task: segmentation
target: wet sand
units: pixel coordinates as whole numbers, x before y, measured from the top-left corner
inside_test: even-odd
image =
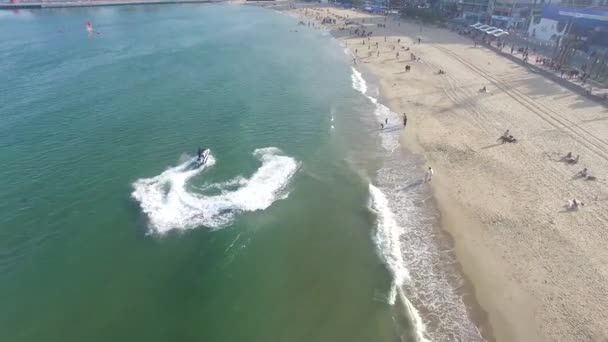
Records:
[[[497,341],[605,341],[608,337],[608,219],[608,112],[606,108],[547,79],[530,69],[507,59],[454,33],[409,22],[342,9],[308,8],[309,14],[333,17],[338,23],[325,26],[354,53],[358,50],[357,67],[369,70],[380,79],[383,97],[393,112],[408,114],[408,124],[400,139],[405,147],[422,155],[435,171],[432,186],[441,214],[441,226],[453,237],[456,255],[464,273],[472,283],[476,299],[486,313]],[[496,139],[508,128],[519,141],[515,144],[499,144]],[[586,204],[577,211],[565,210],[564,203],[575,197]],[[580,155],[579,163],[571,166],[559,159],[568,152]],[[369,40],[348,33],[360,26],[373,33]],[[586,166],[597,180],[584,180],[574,175]],[[345,16],[359,24],[343,27]],[[410,52],[420,57],[420,61],[410,61]],[[290,12],[303,17],[305,8]],[[478,92],[485,85],[490,93]],[[484,316],[473,310],[470,316]],[[387,28],[377,28],[378,23],[386,24]],[[406,64],[411,66],[411,72],[404,71]],[[419,36],[423,44],[416,44]]]

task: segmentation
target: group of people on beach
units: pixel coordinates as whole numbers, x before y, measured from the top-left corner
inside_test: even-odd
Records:
[[[336,16],[345,21],[344,25],[355,25],[358,27],[349,30],[349,35],[353,35],[368,38],[361,41],[361,45],[367,45],[368,49],[369,50],[374,46],[376,50],[376,55],[380,57],[380,46],[378,41],[372,43],[371,38],[372,32],[366,30],[364,25],[365,19],[362,19],[360,24],[354,21],[346,21],[347,18]],[[328,16],[322,18],[317,15],[316,19],[321,21],[322,24],[336,24],[335,19],[330,18],[331,12],[327,11]],[[434,174],[434,170],[429,166],[426,172],[424,179],[425,182],[430,182]],[[383,130],[388,127],[389,121],[387,117],[386,119],[380,123],[380,129]],[[406,128],[408,120],[406,113],[403,113],[402,121],[404,130]],[[410,47],[401,46],[401,38],[398,38],[396,42],[401,48],[403,50],[410,51]],[[414,53],[410,53],[410,59],[413,61],[420,61],[420,57],[416,56]],[[353,57],[353,65],[357,65],[357,58],[359,51],[355,48],[355,57]],[[406,63],[405,68],[405,72],[410,72],[412,66]],[[386,28],[386,23],[377,23],[377,28]],[[395,59],[399,59],[400,55],[399,51],[395,52]],[[394,52],[397,46],[391,44],[391,48]],[[421,44],[421,37],[417,37],[418,44]],[[372,57],[372,50],[368,52],[368,57]],[[388,42],[387,36],[384,36],[384,43]],[[440,69],[439,74],[445,74],[444,70]],[[386,18],[383,20],[386,22]]]
[[[371,50],[373,45],[375,48],[376,56],[380,57],[380,45],[378,41],[371,41],[372,32],[365,30],[365,19],[361,19],[359,23],[355,21],[345,21],[344,25],[355,25],[355,28],[350,30],[348,34],[366,38],[360,44],[364,46],[367,45],[367,50]],[[575,78],[579,77],[579,71],[575,69],[573,70],[563,70],[562,66],[547,58],[536,57],[535,63],[560,71],[562,77],[566,74],[568,78]],[[519,47],[511,46],[511,54],[517,53],[521,54],[524,62],[527,62],[529,55],[529,51],[527,47]],[[497,139],[502,143],[514,143],[518,141],[508,129]],[[397,38],[395,44],[389,45],[390,49],[394,51],[396,60],[400,59],[400,50],[395,51],[398,45],[401,50],[410,51],[409,47],[401,46],[401,38]],[[581,201],[575,198],[568,201],[565,205],[567,210],[576,210],[585,204]],[[595,180],[595,177],[590,174],[589,169],[585,167],[573,177],[588,180]],[[579,155],[574,156],[570,152],[561,159],[568,164],[579,164]],[[321,19],[323,24],[337,24],[336,20],[329,17],[332,14],[327,10],[328,16]],[[426,182],[430,181],[435,171],[429,166],[423,179]],[[415,53],[410,52],[410,61],[420,61],[420,58]],[[379,124],[383,131],[388,126],[388,118]],[[403,117],[403,129],[407,126],[408,117],[404,112]],[[358,49],[355,49],[355,55],[353,59],[353,64],[357,65]],[[484,86],[478,91],[481,93],[489,93],[488,87]],[[495,43],[501,50],[507,45],[499,41]],[[386,27],[386,23],[376,23],[376,27],[381,29]],[[411,71],[411,66],[408,64],[404,66],[406,72]],[[586,75],[584,70],[586,66],[582,66],[582,78],[584,79]],[[442,68],[436,73],[440,75],[446,74]],[[416,37],[418,44],[422,43],[422,37]],[[384,43],[389,43],[388,38],[383,36]],[[372,56],[372,51],[368,51],[368,58]]]

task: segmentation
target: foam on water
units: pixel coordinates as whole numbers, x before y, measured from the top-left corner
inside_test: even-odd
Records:
[[[377,229],[375,237],[376,244],[380,250],[383,258],[385,262],[388,266],[393,276],[393,283],[389,297],[389,302],[391,305],[395,303],[396,295],[396,288],[403,285],[405,281],[409,279],[409,272],[404,268],[405,263],[403,259],[398,235],[400,230],[388,205],[388,201],[382,191],[372,184],[369,184],[369,190],[371,198],[370,208],[377,214]]]
[[[379,124],[388,118],[390,123],[378,132],[381,140],[384,167],[377,172],[377,185],[369,184],[370,208],[377,216],[376,231],[374,238],[379,254],[392,275],[392,284],[387,301],[394,305],[398,297],[412,321],[417,341],[484,341],[479,332],[468,316],[462,297],[456,290],[462,282],[453,266],[454,261],[448,252],[440,248],[433,224],[436,218],[424,210],[424,203],[428,198],[422,179],[423,173],[413,157],[405,158],[399,149],[400,117],[378,101],[376,97],[369,95],[369,88],[359,71],[354,68],[351,76],[353,88],[361,93],[375,106],[374,114]],[[425,315],[420,315],[420,310],[424,310]]]
[[[352,83],[352,87],[363,94],[375,107],[374,113],[378,123],[384,125],[380,135],[383,148],[391,152],[395,150],[399,147],[399,135],[401,127],[401,123],[399,115],[393,112],[386,106],[380,103],[377,98],[368,94],[368,86],[361,73],[353,67],[351,77]],[[388,124],[384,123],[387,118],[388,120]]]
[[[376,233],[374,239],[380,255],[392,274],[392,282],[388,300],[389,304],[394,305],[398,295],[412,319],[416,337],[419,342],[429,341],[425,336],[426,328],[418,312],[409,300],[403,291],[403,285],[411,280],[408,270],[404,267],[406,266],[401,249],[400,235],[403,229],[398,225],[390,208],[388,200],[384,193],[377,187],[370,183],[369,185],[370,199],[370,209],[374,211],[377,217],[377,224]]]
[[[293,158],[283,155],[279,149],[272,147],[255,150],[253,154],[262,164],[250,178],[238,177],[230,181],[208,186],[220,189],[221,193],[217,195],[207,196],[203,194],[190,191],[186,186],[188,180],[215,164],[215,160],[211,154],[206,165],[201,168],[192,168],[194,157],[182,164],[168,169],[159,175],[151,178],[140,179],[133,183],[134,190],[131,196],[139,202],[144,213],[149,217],[151,231],[161,234],[173,229],[188,229],[203,226],[213,228],[219,228],[232,222],[238,213],[266,209],[277,200],[286,198],[288,194],[285,189],[298,169],[299,163]],[[226,190],[227,186],[236,189]]]
[[[406,300],[402,300],[406,307],[415,305],[418,309],[428,313],[420,319],[427,325],[424,336],[434,341],[464,341],[477,342],[483,340],[476,326],[469,318],[462,296],[458,291],[463,282],[455,266],[455,262],[447,246],[439,244],[440,238],[433,224],[436,220],[435,215],[425,204],[430,195],[425,189],[422,172],[416,163],[409,162],[401,156],[394,154],[387,157],[383,168],[378,171],[377,177],[378,187],[387,200],[387,209],[393,213],[394,227],[395,231],[390,235],[399,246],[405,268],[410,271],[410,281],[403,283],[401,289],[405,292],[397,294],[403,295]],[[381,253],[386,253],[380,244]],[[414,322],[417,314],[413,314]]]
[[[352,70],[351,81],[352,79],[352,85],[354,89],[360,92],[364,95],[366,95],[367,89],[367,85],[360,72],[353,67]]]

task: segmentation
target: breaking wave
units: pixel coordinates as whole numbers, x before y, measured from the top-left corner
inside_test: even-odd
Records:
[[[388,304],[400,303],[408,314],[414,329],[414,334],[418,342],[437,341],[458,341],[479,342],[484,340],[473,322],[469,319],[463,299],[458,289],[462,286],[462,280],[454,268],[455,263],[445,246],[440,246],[433,225],[435,218],[433,213],[424,204],[429,196],[425,189],[420,168],[413,155],[405,156],[401,152],[399,138],[401,127],[400,117],[374,97],[360,72],[353,68],[351,77],[353,88],[364,95],[375,107],[374,112],[377,122],[386,125],[379,132],[382,147],[383,167],[377,172],[375,184],[369,184],[370,208],[376,215],[376,229],[373,237],[379,256],[386,265],[392,277],[392,282],[388,297]]]
[[[188,180],[215,165],[215,158],[210,154],[207,164],[200,168],[193,168],[195,158],[191,158],[184,163],[168,169],[159,175],[151,178],[139,179],[133,183],[134,190],[131,195],[140,205],[143,211],[149,219],[150,228],[152,232],[161,234],[174,229],[189,229],[203,226],[213,228],[219,228],[232,222],[239,213],[266,209],[277,200],[286,198],[289,194],[285,189],[299,167],[299,163],[293,158],[283,155],[279,148],[270,147],[255,150],[253,156],[261,162],[261,166],[248,179],[240,176],[228,181],[207,186],[219,190],[220,194],[208,195],[192,191],[187,186]]]
[[[393,213],[390,208],[388,199],[382,191],[376,186],[369,184],[370,200],[370,209],[373,210],[377,217],[377,226],[374,238],[377,247],[381,257],[391,273],[392,277],[392,281],[388,301],[390,305],[394,305],[398,296],[407,310],[409,315],[413,322],[416,337],[418,342],[424,342],[429,341],[425,336],[426,328],[418,312],[403,292],[403,285],[411,280],[403,255],[401,248],[401,239],[402,229],[398,224]]]

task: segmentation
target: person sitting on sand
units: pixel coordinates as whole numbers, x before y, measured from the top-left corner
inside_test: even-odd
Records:
[[[567,202],[565,206],[568,210],[578,210],[579,206],[584,206],[584,203],[576,199],[572,199]]]
[[[571,155],[570,158],[566,158],[565,161],[570,164],[577,164],[579,160],[580,155],[578,155],[574,158],[573,159]]]
[[[444,73],[446,72],[441,69],[439,69],[438,73],[439,75],[446,74]]]
[[[486,86],[483,86],[480,90],[480,92],[485,93],[489,92],[488,91]]]
[[[585,167],[584,169],[580,171],[577,175],[583,178],[587,178],[588,176],[588,169]]]
[[[509,129],[508,129],[503,133],[504,134],[497,139],[502,143],[513,143],[517,142],[517,139],[511,134]]]
[[[577,153],[576,158],[572,158],[572,152],[568,152],[568,153],[564,159],[568,164],[577,164],[578,162],[578,158],[580,157]]]

